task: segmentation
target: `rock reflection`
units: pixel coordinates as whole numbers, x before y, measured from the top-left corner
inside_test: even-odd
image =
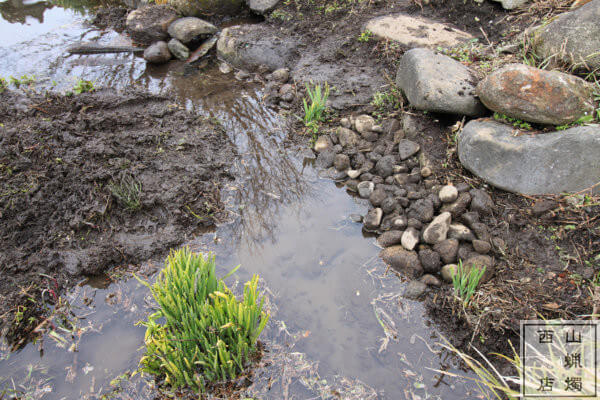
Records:
[[[44,14],[45,10],[54,7],[54,5],[45,1],[33,3],[29,2],[25,2],[22,0],[9,0],[0,3],[0,15],[2,19],[11,23],[17,23],[24,24],[28,16],[36,19],[40,23],[44,23]]]

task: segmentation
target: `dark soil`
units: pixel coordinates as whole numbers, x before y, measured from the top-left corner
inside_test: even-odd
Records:
[[[0,287],[3,328],[13,328],[11,339],[36,326],[37,315],[48,301],[55,300],[63,286],[83,275],[96,274],[118,264],[139,262],[179,244],[196,231],[210,227],[221,212],[219,190],[223,181],[231,179],[228,169],[235,154],[233,146],[220,126],[182,110],[169,99],[136,92],[117,93],[110,90],[70,96],[14,92],[1,93],[0,114],[0,264],[3,278]],[[118,193],[127,182],[132,200],[126,202]],[[27,315],[14,317],[17,309]]]

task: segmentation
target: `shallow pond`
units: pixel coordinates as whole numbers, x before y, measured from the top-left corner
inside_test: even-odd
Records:
[[[232,74],[222,75],[213,61],[201,71],[189,72],[182,63],[173,62],[167,67],[147,67],[142,58],[126,54],[114,55],[67,56],[64,49],[78,40],[118,44],[127,43],[127,38],[111,31],[101,31],[86,23],[85,9],[65,9],[46,3],[0,2],[0,32],[5,39],[0,46],[0,77],[34,75],[41,85],[63,91],[71,87],[78,78],[94,81],[96,86],[126,87],[136,85],[157,93],[169,91],[188,109],[219,119],[240,153],[235,170],[236,179],[222,193],[232,217],[213,230],[185,240],[194,251],[215,251],[221,274],[238,264],[243,265],[229,281],[246,280],[256,273],[261,276],[273,317],[263,336],[270,364],[256,371],[256,383],[247,393],[258,398],[356,398],[407,399],[428,398],[459,399],[475,397],[462,383],[433,371],[439,369],[465,374],[455,368],[455,360],[435,346],[441,339],[425,316],[422,304],[401,298],[404,282],[382,265],[374,239],[362,235],[361,226],[350,221],[351,213],[365,214],[368,204],[352,197],[329,180],[321,179],[306,157],[310,152],[288,140],[285,119],[261,104],[261,86],[235,80]],[[12,354],[3,348],[0,364],[0,384],[7,394],[20,393],[34,398],[55,399],[95,398],[110,393],[117,398],[151,398],[155,394],[140,376],[128,381],[121,392],[114,392],[115,379],[137,367],[145,329],[134,325],[148,313],[149,297],[146,289],[133,278],[127,266],[115,270],[108,276],[83,282],[65,296],[69,318],[55,334]],[[135,269],[149,277],[162,265],[162,260],[150,260]],[[269,382],[259,385],[262,376]]]

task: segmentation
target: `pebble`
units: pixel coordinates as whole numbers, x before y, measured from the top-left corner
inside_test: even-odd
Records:
[[[407,227],[408,220],[407,219],[405,216],[397,216],[399,217],[395,217],[392,221],[392,226],[395,228],[399,229],[403,229]]]
[[[233,69],[232,68],[228,63],[222,62],[219,66],[219,68],[220,72],[224,74],[228,74],[232,72]]]
[[[314,146],[314,150],[318,153],[322,152],[323,151],[332,147],[332,144],[330,140],[327,136],[319,136],[315,142]]]
[[[427,285],[428,286],[441,287],[442,283],[436,276],[429,274],[425,274],[418,280],[421,282]]]
[[[401,243],[403,247],[407,250],[413,250],[418,243],[419,241],[419,231],[412,227],[409,227],[402,235],[401,239]]]
[[[420,150],[419,144],[407,139],[401,139],[398,145],[398,149],[401,160],[405,160],[414,155]]]
[[[470,189],[471,201],[470,210],[477,212],[481,215],[491,215],[494,207],[494,203],[488,193],[480,189]]]
[[[350,161],[349,157],[345,154],[336,154],[334,160],[334,167],[339,171],[345,171],[350,168]]]
[[[369,198],[370,196],[373,192],[375,188],[375,184],[371,181],[364,181],[359,183],[357,187],[358,191],[360,197],[365,198]]]
[[[381,189],[377,188],[371,193],[370,197],[369,195],[369,200],[374,207],[379,207],[387,197],[386,191]]]
[[[448,238],[453,238],[458,240],[467,241],[471,241],[475,239],[475,235],[473,233],[469,228],[462,224],[458,223],[454,223],[450,225],[448,232]]]
[[[397,230],[391,230],[386,232],[385,232],[377,238],[377,241],[381,247],[389,247],[395,245],[401,244],[401,239],[404,232]]]
[[[359,172],[361,171],[349,169],[347,172],[348,177],[352,178],[350,179],[355,179],[359,177],[361,173]]]
[[[443,213],[434,218],[432,221],[423,232],[423,238],[426,243],[432,244],[436,244],[442,241],[446,240],[448,231],[450,227],[451,221],[451,214],[447,212],[443,212]]]
[[[442,267],[440,271],[440,274],[443,280],[448,283],[452,283],[452,279],[459,267],[455,264],[447,264]]]
[[[472,241],[472,245],[475,251],[480,254],[485,254],[489,253],[491,249],[491,245],[489,242],[476,239]]]
[[[440,255],[436,252],[430,249],[423,249],[418,252],[421,264],[425,272],[434,273],[438,273],[442,265]]]
[[[383,215],[383,211],[379,208],[375,208],[370,210],[364,218],[364,227],[366,230],[373,231],[377,229],[380,226]]]
[[[376,124],[374,118],[368,115],[361,115],[357,117],[356,118],[354,122],[354,123],[356,131],[360,133],[362,135],[361,136],[367,133],[372,131],[372,127]]]
[[[279,68],[271,73],[271,75],[272,79],[280,83],[284,83],[288,81],[289,77],[289,69],[285,68]]]
[[[157,64],[162,64],[168,62],[171,58],[171,53],[166,42],[162,41],[158,41],[146,48],[143,54],[144,59],[150,63]]]
[[[444,203],[451,203],[455,201],[458,197],[458,191],[455,186],[449,185],[443,186],[440,190],[438,195],[440,200]]]
[[[454,239],[447,239],[434,245],[433,248],[440,256],[443,262],[447,264],[456,262],[457,258],[457,254],[459,246],[458,240]]]

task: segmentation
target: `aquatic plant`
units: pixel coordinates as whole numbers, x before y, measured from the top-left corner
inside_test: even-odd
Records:
[[[462,263],[462,261],[459,261],[456,271],[452,276],[452,281],[454,289],[455,295],[462,300],[464,306],[468,305],[478,285],[480,280],[485,272],[486,268],[485,266],[480,269],[473,266],[470,268],[465,268]]]
[[[307,94],[310,100],[310,104],[309,106],[306,98],[303,99],[304,117],[303,121],[306,126],[314,125],[315,122],[324,121],[325,118],[326,104],[329,94],[329,86],[327,82],[325,83],[323,91],[320,84],[314,85],[312,90],[308,84],[305,85]]]
[[[263,309],[264,297],[258,301],[257,289],[258,279],[257,275],[244,285],[243,301],[238,301],[222,280],[236,271],[239,266],[220,279],[215,274],[215,257],[211,252],[207,255],[192,253],[187,247],[170,253],[165,266],[154,285],[141,280],[150,290],[159,307],[142,325],[147,328],[145,336],[146,352],[140,362],[142,371],[153,374],[164,380],[165,384],[175,389],[187,386],[197,391],[203,391],[209,382],[230,380],[239,375],[247,365],[249,359],[256,351],[257,338],[268,322],[269,316]]]

